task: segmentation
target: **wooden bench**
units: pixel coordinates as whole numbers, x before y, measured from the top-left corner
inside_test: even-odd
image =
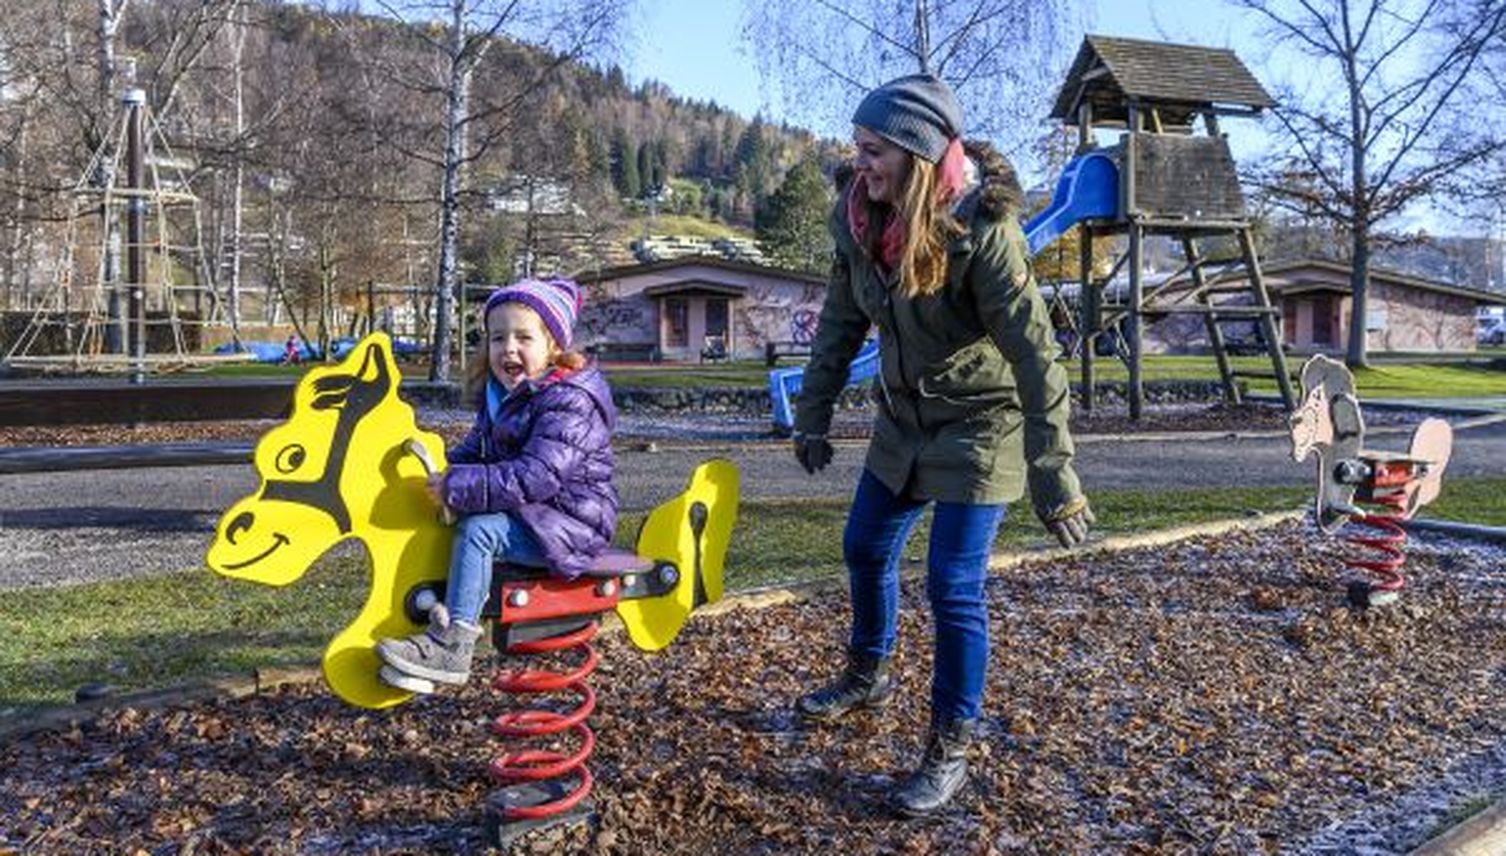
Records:
[[[724,337],[707,335],[700,353],[701,362],[714,362],[727,360],[729,356],[726,346]]]
[[[767,367],[772,368],[776,366],[780,358],[787,357],[798,357],[809,358],[811,354],[811,344],[791,341],[768,341],[765,345],[765,359]]]

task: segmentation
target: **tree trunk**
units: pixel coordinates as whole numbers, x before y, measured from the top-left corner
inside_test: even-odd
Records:
[[[234,10],[235,18],[231,36],[235,139],[233,158],[231,198],[231,222],[229,234],[229,279],[227,289],[227,312],[233,341],[239,344],[240,300],[242,256],[244,158],[242,147],[245,130],[244,95],[244,49],[246,38],[246,28],[244,23],[245,5],[239,2]]]
[[[22,294],[18,283],[22,266],[20,258],[22,248],[27,232],[26,225],[25,194],[17,191],[13,215],[14,219],[5,257],[5,287],[4,306],[7,310],[19,307],[25,309],[30,308],[27,294]],[[15,175],[14,186],[18,188],[22,186],[22,177],[27,164],[27,146],[30,121],[30,101],[22,105],[15,145],[14,171]]]
[[[1368,368],[1367,327],[1368,306],[1369,226],[1357,216],[1352,238],[1352,264],[1351,283],[1352,299],[1349,335],[1345,363],[1351,368]]]
[[[1367,320],[1370,217],[1371,213],[1369,191],[1367,187],[1364,98],[1358,68],[1358,47],[1351,43],[1347,3],[1341,8],[1346,49],[1344,57],[1346,80],[1349,92],[1352,219],[1351,230],[1352,252],[1351,292],[1352,296],[1350,325],[1345,363],[1352,369],[1368,367],[1367,340]]]
[[[464,54],[464,1],[456,0],[452,5],[453,16],[450,37],[450,66],[445,127],[446,138],[441,203],[440,245],[434,298],[436,311],[429,380],[447,382],[450,375],[451,324],[452,304],[458,270],[459,196],[466,150],[464,122],[468,111],[471,69]]]

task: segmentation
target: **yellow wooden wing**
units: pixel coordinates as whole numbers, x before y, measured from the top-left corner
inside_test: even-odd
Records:
[[[730,461],[715,459],[702,464],[692,473],[687,491],[652,510],[639,535],[636,551],[640,557],[673,564],[680,574],[672,591],[657,597],[620,601],[616,610],[635,646],[647,651],[658,651],[674,640],[693,608],[721,599],[724,562],[737,512],[739,493],[738,469]]]

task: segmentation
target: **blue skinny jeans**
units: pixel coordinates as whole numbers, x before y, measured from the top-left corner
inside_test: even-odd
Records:
[[[461,517],[455,524],[445,602],[452,619],[472,625],[478,624],[481,611],[488,597],[494,560],[522,565],[543,566],[547,564],[537,541],[529,530],[512,516],[504,512],[476,514]]]
[[[992,543],[1007,506],[940,502],[935,505],[929,546],[926,589],[935,625],[932,715],[939,721],[976,718],[979,713],[989,652],[987,610],[983,593]],[[927,503],[895,495],[867,469],[858,484],[844,534],[844,557],[848,568],[853,619],[850,643],[853,651],[887,657],[895,647],[898,601],[898,570],[906,540]]]

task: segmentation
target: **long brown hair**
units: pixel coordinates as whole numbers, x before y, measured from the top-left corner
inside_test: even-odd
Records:
[[[910,298],[935,294],[944,286],[947,276],[947,244],[966,230],[951,214],[948,200],[942,198],[937,165],[908,153],[909,162],[900,200],[892,207],[863,198],[861,204],[867,205],[870,234],[882,232],[890,211],[904,225],[904,242],[897,267],[901,292]]]
[[[487,319],[483,318],[480,343],[468,364],[462,399],[470,407],[481,407],[485,402],[487,381],[490,376],[489,355],[489,331],[486,324]],[[562,349],[556,341],[550,336],[553,347],[550,363],[554,367],[570,371],[576,371],[586,366],[589,361],[588,357],[579,351]],[[545,326],[545,335],[550,335]]]

